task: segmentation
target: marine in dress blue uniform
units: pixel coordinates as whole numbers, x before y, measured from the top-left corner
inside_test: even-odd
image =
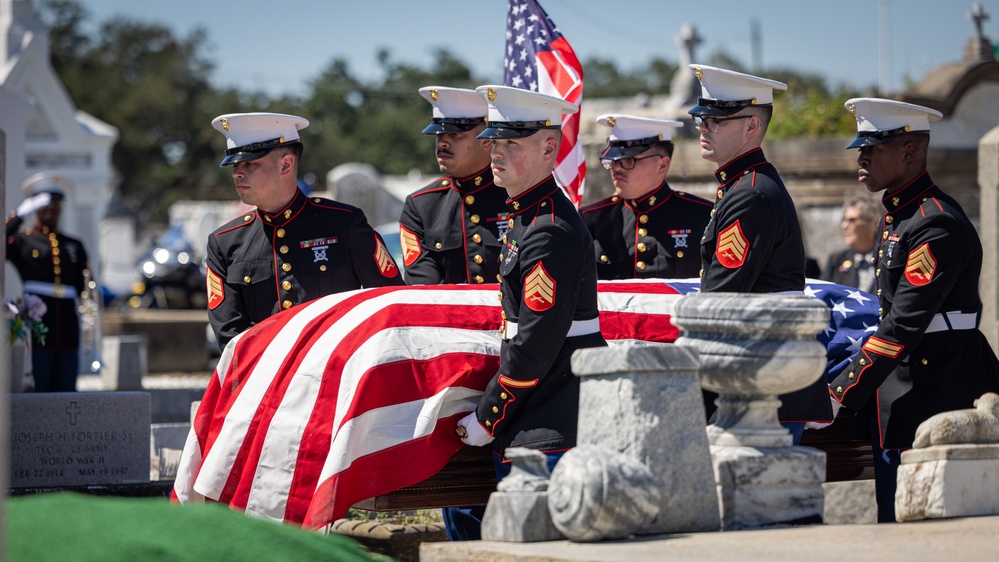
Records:
[[[36,295],[46,304],[46,311],[40,320],[47,330],[43,341],[32,333],[32,372],[35,384],[35,392],[75,392],[79,365],[80,328],[77,299],[86,289],[86,277],[89,268],[88,257],[82,242],[59,231],[58,224],[68,179],[53,173],[43,172],[27,178],[23,187],[28,197],[6,221],[7,249],[6,257],[15,266],[24,285],[24,292]],[[29,228],[20,231],[24,218],[33,212],[37,213],[37,222]]]
[[[207,248],[207,282],[209,317],[221,349],[238,334],[276,313],[329,294],[361,288],[403,284],[402,276],[381,238],[371,227],[360,209],[328,199],[307,196],[298,189],[295,174],[301,153],[299,130],[309,123],[301,117],[267,113],[224,114],[213,121],[213,126],[226,136],[228,149],[221,166],[232,165],[237,191],[245,203],[257,205],[257,210],[241,216],[217,229],[209,238]]]
[[[702,93],[697,105],[690,110],[696,131],[700,134],[702,157],[718,165],[714,175],[719,183],[713,209],[701,243],[702,273],[700,290],[708,292],[778,293],[804,291],[805,252],[795,207],[775,167],[768,162],[760,146],[772,113],[773,91],[786,89],[786,85],[777,81],[704,65],[692,64],[691,68],[700,82]],[[827,398],[825,382],[820,378],[807,388],[780,396],[779,418],[788,427],[797,443],[807,421],[832,422],[833,414]],[[709,414],[714,410],[713,395],[705,391],[705,406]]]
[[[596,267],[592,240],[577,211],[555,182],[552,173],[561,135],[558,130],[564,114],[576,113],[576,106],[558,98],[505,86],[482,86],[475,90],[489,102],[489,122],[481,137],[493,140],[492,155],[493,169],[497,184],[507,190],[510,216],[501,259],[500,297],[502,304],[503,328],[499,370],[488,384],[476,408],[458,423],[456,432],[466,444],[481,446],[491,443],[497,460],[511,446],[535,449],[546,453],[551,467],[566,450],[576,445],[579,381],[570,371],[570,356],[577,349],[607,345],[599,331]],[[506,473],[502,467],[497,475],[500,479]]]
[[[930,122],[943,116],[935,110],[892,100],[856,98],[845,103],[858,122],[858,136],[847,148],[859,148],[859,178],[871,192],[885,191],[882,201],[885,209],[878,238],[876,272],[881,321],[876,331],[866,340],[854,361],[829,385],[833,400],[863,414],[856,417],[870,421],[856,428],[865,434],[869,427],[874,450],[880,521],[894,521],[894,496],[899,449],[911,448],[917,426],[931,416],[944,411],[969,408],[982,393],[999,391],[999,361],[978,327],[983,306],[978,291],[983,251],[977,232],[960,205],[934,182],[926,168],[926,151],[929,141]]]
[[[412,284],[464,283],[475,284],[496,282],[498,275],[501,240],[507,229],[506,191],[494,185],[489,163],[489,141],[474,138],[485,128],[486,102],[472,90],[430,86],[419,90],[420,94],[430,102],[433,108],[431,122],[422,132],[436,135],[435,147],[439,166],[444,175],[406,198],[400,221],[400,239],[407,283]]]
[[[610,171],[616,190],[615,195],[583,207],[580,212],[593,239],[599,279],[662,278],[689,278],[698,276],[700,269],[700,240],[709,219],[711,203],[695,196],[672,190],[666,180],[673,152],[672,129],[683,126],[679,121],[660,120],[617,114],[607,114],[597,118],[598,123],[612,128],[601,158],[602,165]]]

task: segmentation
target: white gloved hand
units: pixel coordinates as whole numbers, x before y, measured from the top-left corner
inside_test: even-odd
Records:
[[[834,421],[839,411],[843,405],[834,398],[830,397],[832,408],[832,415]]]
[[[479,422],[474,411],[463,418],[459,420],[455,432],[465,444],[473,446],[483,446],[490,443],[494,440],[493,436],[489,435]]]
[[[51,193],[40,193],[22,201],[16,209],[16,215],[19,217],[25,217],[48,205],[51,201],[52,197]]]

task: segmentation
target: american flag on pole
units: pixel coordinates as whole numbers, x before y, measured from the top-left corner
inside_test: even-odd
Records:
[[[576,105],[581,106],[583,90],[583,69],[571,47],[547,14],[536,0],[509,0],[508,9],[504,66],[504,85],[533,91],[561,98]],[[564,116],[562,126],[563,140],[556,159],[555,178],[577,208],[582,200],[586,167],[583,148],[579,140],[580,112]]]
[[[335,294],[280,313],[246,331],[227,345],[195,416],[174,484],[173,499],[181,503],[215,501],[252,515],[317,529],[344,515],[351,504],[421,482],[439,471],[463,445],[453,432],[459,418],[476,407],[479,396],[499,366],[501,308],[496,299],[497,285],[447,285],[418,287],[387,287]],[[677,298],[700,287],[696,280],[599,282],[600,330],[611,345],[640,341],[669,344],[679,335],[668,316]],[[848,288],[816,281],[808,289],[830,306],[831,327],[826,339],[832,365],[840,365],[850,350],[847,316],[859,327],[877,321],[877,311],[850,297]]]

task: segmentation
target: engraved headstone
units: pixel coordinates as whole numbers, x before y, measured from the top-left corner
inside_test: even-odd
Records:
[[[150,397],[148,393],[121,392],[117,393],[69,393],[19,394],[11,396],[11,487],[60,487],[148,482],[150,469]]]

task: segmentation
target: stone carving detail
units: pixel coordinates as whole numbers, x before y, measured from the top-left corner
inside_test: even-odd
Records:
[[[540,492],[548,490],[550,473],[547,467],[547,458],[544,453],[536,450],[519,447],[511,447],[505,450],[504,455],[511,463],[511,473],[498,483],[497,490],[501,492]]]
[[[999,443],[999,394],[989,392],[974,401],[975,408],[940,413],[929,418],[918,426],[913,445],[916,449],[940,445],[963,444],[988,444]]]
[[[606,447],[594,445],[581,445],[569,451],[562,457],[552,473],[548,505],[554,525],[568,538],[575,541],[595,541],[609,539],[625,538],[647,527],[659,513],[660,487],[658,480],[645,465],[629,456]]]

